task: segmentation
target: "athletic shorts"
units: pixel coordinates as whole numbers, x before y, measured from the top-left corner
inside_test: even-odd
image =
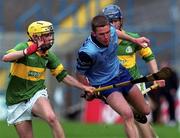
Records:
[[[115,84],[127,81],[133,80],[133,79],[129,73],[125,68],[119,75],[108,82],[100,85],[96,85],[93,87],[97,87],[95,88],[106,86]],[[109,97],[107,96],[114,92],[116,91],[121,92],[125,95],[127,95],[129,91],[132,87],[134,85],[130,84],[127,86],[119,87],[106,90],[105,90],[101,92],[100,93],[101,96]]]
[[[136,84],[141,91],[141,92],[145,90],[146,89],[146,85],[143,81],[142,83],[138,83]],[[142,75],[139,77],[144,77]]]
[[[146,88],[145,83],[138,83],[136,84],[137,86],[141,91],[141,92],[145,90]]]
[[[32,109],[32,108],[34,104],[37,100],[37,99],[41,97],[45,97],[48,98],[47,90],[45,89],[41,90],[39,90],[33,97],[26,101],[21,102],[17,104],[11,105],[7,107],[7,123],[10,124],[14,124],[18,123],[22,121],[28,120],[32,120],[33,114],[31,113]]]

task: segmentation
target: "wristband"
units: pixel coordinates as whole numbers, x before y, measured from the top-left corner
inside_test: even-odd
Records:
[[[30,55],[36,52],[38,48],[37,44],[34,43],[32,44],[26,48],[24,52],[26,56],[27,55]]]

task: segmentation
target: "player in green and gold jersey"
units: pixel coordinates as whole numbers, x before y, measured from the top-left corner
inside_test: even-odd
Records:
[[[136,53],[138,52],[139,54],[146,63],[148,64],[150,72],[152,73],[156,73],[158,71],[158,67],[156,62],[155,57],[150,48],[151,47],[146,47],[144,48],[137,45],[128,41],[124,40],[119,40],[119,45],[117,54],[120,61],[123,66],[128,69],[131,75],[134,79],[140,78],[141,77],[141,73],[140,73],[136,63]],[[124,32],[132,37],[137,38],[141,36],[137,33],[127,32],[122,28],[123,26],[123,19],[122,12],[119,6],[115,5],[110,5],[106,7],[105,7],[102,12],[108,19],[116,28],[116,29],[120,30]],[[151,126],[148,122],[144,124],[142,124],[138,122],[136,122],[139,132],[139,135],[143,138],[152,138],[157,137],[157,136],[151,127]],[[157,83],[162,87],[165,85],[164,79],[160,81],[156,82]],[[143,83],[138,84],[142,92],[145,88],[145,84]]]
[[[52,75],[56,78],[58,82],[63,82],[71,86],[74,86],[88,92],[88,93],[92,93],[95,88],[93,87],[87,86],[81,83],[68,74],[61,63],[58,58],[53,52],[49,50],[53,45],[54,41],[54,32],[52,23],[45,21],[37,21],[30,24],[27,32],[29,37],[29,41],[20,43],[16,45],[13,49],[7,51],[7,53],[3,56],[2,60],[5,62],[11,62],[10,75],[9,74],[10,80],[7,89],[6,97],[6,101],[8,108],[7,122],[14,125],[18,134],[22,138],[33,138],[32,122],[32,118],[34,115],[39,117],[47,122],[51,128],[53,133],[53,138],[64,138],[64,132],[49,102],[46,87],[44,83],[46,76],[46,69],[49,69]]]

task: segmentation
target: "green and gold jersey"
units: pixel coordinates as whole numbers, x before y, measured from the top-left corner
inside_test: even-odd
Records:
[[[148,62],[154,59],[155,58],[153,52],[152,54],[152,50],[149,47],[145,48],[140,47],[140,46],[129,41],[124,40],[120,40],[117,54],[119,59],[120,59],[121,64],[126,68],[128,69],[133,78],[139,78],[140,76],[140,74],[136,64],[136,52],[138,52],[142,59],[146,62]],[[137,33],[125,32],[129,35],[135,38],[139,38],[140,37]]]
[[[59,60],[52,51],[47,51],[46,54],[42,55],[41,54],[37,52],[32,54],[33,55],[25,56],[24,57],[11,63],[10,73],[8,86],[6,94],[6,101],[7,105],[10,105],[15,104],[28,99],[32,97],[37,91],[45,88],[45,83],[44,85],[45,79],[45,75],[46,69],[50,69],[51,74],[56,77],[56,78],[59,82],[68,74]],[[12,49],[6,52],[8,53],[16,51],[25,49],[26,48],[30,45],[30,42],[23,42],[25,43],[20,43],[17,45]]]

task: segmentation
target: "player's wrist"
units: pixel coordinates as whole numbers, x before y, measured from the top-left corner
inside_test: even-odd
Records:
[[[86,85],[82,84],[82,90],[85,91],[86,91]]]
[[[131,41],[132,42],[136,44],[138,44],[138,40],[136,38],[132,38]]]
[[[34,53],[38,50],[38,45],[34,43],[32,44],[25,49],[23,50],[23,54],[26,55],[30,55]]]

